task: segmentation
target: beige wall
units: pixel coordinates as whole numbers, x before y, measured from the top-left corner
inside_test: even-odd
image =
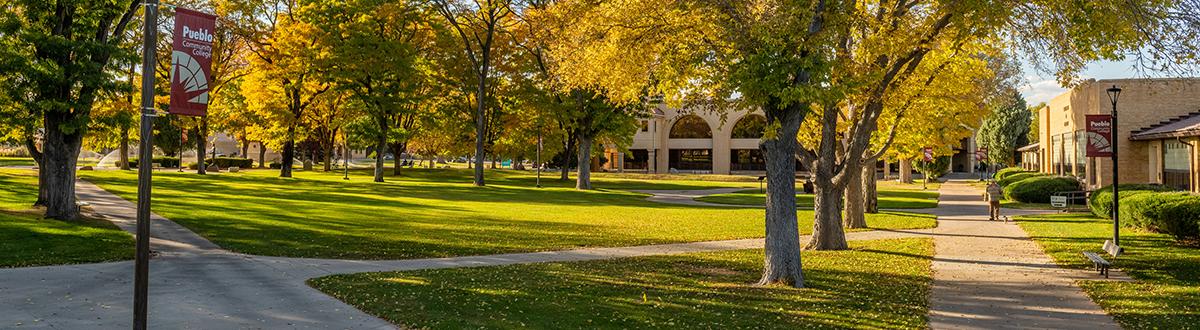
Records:
[[[670,171],[669,156],[670,149],[711,149],[712,165],[711,173],[722,174],[731,174],[731,149],[758,149],[759,139],[731,139],[732,128],[738,121],[750,114],[762,115],[761,111],[741,111],[720,113],[715,111],[699,110],[685,110],[659,105],[656,113],[649,121],[646,132],[639,130],[633,137],[630,150],[647,150],[652,160],[648,166],[660,173],[666,173]],[[704,120],[712,131],[712,139],[669,139],[670,129],[678,120],[687,115],[695,115]]]
[[[1159,182],[1157,163],[1159,149],[1152,142],[1128,140],[1133,132],[1160,122],[1200,110],[1200,79],[1134,79],[1090,80],[1048,102],[1046,107],[1039,110],[1039,127],[1041,170],[1047,173],[1054,173],[1054,164],[1058,158],[1056,146],[1051,145],[1053,137],[1060,134],[1084,129],[1084,114],[1111,114],[1111,104],[1105,89],[1115,85],[1122,89],[1118,102],[1118,115],[1115,141],[1119,158],[1121,183],[1140,183]],[[1111,183],[1111,160],[1107,158],[1088,159],[1086,168],[1081,169],[1069,168],[1070,173],[1096,172],[1085,179],[1091,189]],[[1069,144],[1065,153],[1067,163],[1073,164],[1074,151]]]

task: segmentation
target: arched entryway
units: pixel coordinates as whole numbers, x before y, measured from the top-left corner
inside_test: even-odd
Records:
[[[743,117],[736,122],[731,131],[730,171],[765,171],[765,160],[762,153],[757,146],[758,141],[762,138],[767,122],[764,116],[756,114],[750,114]]]
[[[669,167],[681,171],[704,172],[712,171],[713,165],[712,142],[713,132],[708,123],[701,117],[694,115],[685,115],[676,120],[671,126],[669,133]]]

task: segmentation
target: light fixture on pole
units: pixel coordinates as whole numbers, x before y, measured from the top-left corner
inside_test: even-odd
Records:
[[[1118,163],[1118,144],[1119,136],[1118,121],[1117,102],[1122,90],[1114,85],[1106,90],[1111,102],[1112,107],[1111,116],[1111,145],[1112,153],[1111,157],[1112,165],[1112,194],[1113,192],[1112,205],[1113,235],[1113,245],[1120,249],[1119,238],[1120,229],[1119,210],[1119,197],[1118,192],[1119,188]]]

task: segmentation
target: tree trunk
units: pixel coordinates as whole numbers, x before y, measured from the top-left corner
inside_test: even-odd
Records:
[[[205,117],[201,117],[197,128],[198,138],[196,139],[197,157],[197,174],[204,175],[206,174],[206,166],[205,159],[206,161],[207,137],[207,122]],[[181,161],[181,167],[182,165],[182,159]]]
[[[45,182],[44,158],[43,153],[38,150],[36,143],[31,135],[25,138],[25,145],[29,154],[33,158],[38,169],[38,178],[39,182],[38,189],[38,196],[33,205],[36,206],[45,206],[46,197],[45,196],[47,190]]]
[[[768,113],[770,123],[777,121],[782,124],[777,129],[776,138],[760,142],[760,146],[766,161],[767,182],[765,219],[764,272],[758,284],[763,285],[776,283],[799,287],[804,287],[804,279],[801,267],[800,245],[797,219],[795,189],[795,155],[797,147],[797,137],[801,116],[796,111],[776,110]],[[778,115],[773,112],[783,112]]]
[[[901,159],[899,163],[899,182],[907,184],[913,183],[912,172],[912,159]]]
[[[879,212],[878,208],[878,204],[877,177],[876,179],[873,163],[872,166],[864,167],[863,174],[864,210],[867,214],[875,214]],[[887,165],[885,161],[884,165],[886,169]]]
[[[390,145],[391,150],[393,154],[393,176],[397,176],[401,175],[401,169],[403,162],[401,158],[401,154],[405,152],[406,146],[404,143],[395,143]]]
[[[244,158],[249,159],[250,157],[248,153],[249,143],[249,142],[244,136],[239,139],[241,143],[241,152],[240,154],[242,158]]]
[[[387,143],[386,135],[381,134],[381,135],[377,137],[376,145],[375,158],[374,182],[384,182],[384,158],[383,151],[386,149]]]
[[[863,175],[867,166],[864,162],[862,170],[847,169],[848,181],[847,187],[844,191],[845,215],[843,223],[846,228],[867,228],[865,217],[865,210],[864,187],[863,183],[866,179]]]
[[[891,174],[890,165],[885,159],[882,163],[883,163],[883,180],[887,180],[889,179]]]
[[[287,140],[284,145],[283,152],[281,161],[282,165],[280,171],[280,177],[288,178],[292,177],[292,167],[294,163],[295,149],[295,126],[291,125],[288,129],[287,134]]]
[[[582,135],[579,136],[577,160],[578,166],[576,189],[583,190],[588,190],[592,189],[590,181],[590,157],[593,137]]]
[[[119,168],[122,170],[130,170],[128,152],[129,136],[129,132],[130,128],[128,123],[123,123],[121,129],[121,139],[120,144],[118,149],[120,163]]]
[[[323,148],[323,172],[330,172],[332,171],[334,148],[333,144],[331,139],[327,145],[327,147]]]
[[[572,153],[575,149],[575,145],[576,143],[574,134],[568,133],[567,137],[564,141],[565,146],[564,151],[566,154],[562,157],[563,161],[562,161],[560,180],[565,181],[569,180],[569,174],[570,168],[569,163],[571,159],[574,155]]]
[[[42,177],[39,181],[45,189],[44,199],[46,210],[45,217],[62,220],[76,220],[79,215],[79,208],[76,202],[75,189],[75,180],[77,159],[85,129],[76,129],[70,134],[64,133],[58,128],[74,119],[71,115],[55,113],[44,115],[45,127],[51,128],[45,130],[43,142],[42,161],[39,172]]]
[[[265,157],[266,149],[265,144],[263,144],[260,140],[259,145],[259,168],[267,168],[267,164],[265,162]]]
[[[831,179],[818,176],[814,181],[815,190],[814,199],[814,225],[813,236],[806,248],[812,250],[844,250],[848,248],[842,225],[840,209],[842,192],[835,189],[830,189],[833,185]]]
[[[485,113],[486,87],[488,66],[487,59],[489,50],[485,48],[484,61],[481,72],[478,78],[478,86],[476,97],[477,102],[476,117],[476,131],[475,148],[474,171],[474,186],[485,186],[484,173],[484,143],[486,131],[485,121],[484,117]]]

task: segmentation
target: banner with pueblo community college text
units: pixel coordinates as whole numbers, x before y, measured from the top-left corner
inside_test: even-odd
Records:
[[[169,113],[173,114],[193,116],[205,116],[209,101],[209,79],[211,75],[212,51],[216,16],[182,8],[176,8],[174,42],[173,41],[170,80],[171,89]]]
[[[1086,153],[1086,157],[1112,157],[1112,122],[1111,115],[1086,115],[1087,148]]]

